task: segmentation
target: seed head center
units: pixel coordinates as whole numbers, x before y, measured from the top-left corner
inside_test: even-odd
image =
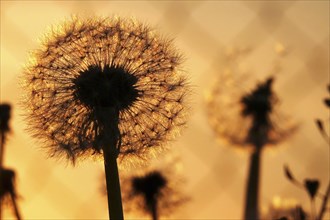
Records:
[[[93,108],[102,107],[111,107],[120,110],[128,108],[138,98],[139,90],[135,86],[136,82],[138,81],[137,77],[127,72],[124,68],[107,66],[102,69],[101,67],[94,65],[93,66],[89,66],[87,70],[80,72],[80,75],[74,80],[75,88],[75,94],[78,99],[84,104],[89,107]]]

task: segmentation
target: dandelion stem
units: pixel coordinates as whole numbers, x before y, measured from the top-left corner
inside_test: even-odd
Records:
[[[5,141],[5,131],[1,131],[1,135],[0,150],[0,166],[2,169],[3,165],[4,149]]]
[[[105,167],[106,181],[107,189],[108,203],[109,215],[110,219],[119,220],[124,219],[123,216],[122,203],[120,186],[118,170],[117,164],[116,157],[107,153],[107,151],[104,151],[104,161]]]
[[[256,147],[255,151],[252,154],[250,158],[250,162],[249,173],[246,191],[245,206],[244,215],[244,219],[247,220],[257,220],[259,219],[258,210],[259,178],[260,163],[261,151],[261,147]]]
[[[21,220],[22,219],[20,214],[18,206],[16,201],[16,197],[12,192],[11,194],[11,198],[13,206],[13,207],[15,214],[17,220]]]
[[[5,138],[5,131],[0,131],[0,137],[1,135],[0,140],[0,192],[2,193],[4,189],[3,188],[3,168],[2,170],[3,164],[3,156],[4,152]],[[2,198],[0,198],[0,220],[2,219]]]
[[[109,218],[115,220],[120,220],[124,219],[123,214],[121,193],[119,176],[118,172],[117,159],[119,148],[118,143],[120,146],[120,132],[118,127],[119,113],[118,111],[112,108],[106,108],[98,110],[98,117],[102,125],[104,134],[104,143],[102,147],[104,160],[107,191],[108,200]]]
[[[151,203],[152,220],[158,220],[158,216],[157,203],[158,203],[156,198],[152,204]]]

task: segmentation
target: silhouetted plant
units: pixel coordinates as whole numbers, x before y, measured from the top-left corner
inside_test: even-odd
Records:
[[[0,195],[1,205],[6,204],[7,204],[13,208],[15,216],[16,216],[17,220],[20,220],[21,218],[20,212],[18,207],[17,200],[18,197],[16,192],[15,177],[15,171],[11,169],[1,168],[1,182]]]
[[[127,212],[136,212],[141,214],[148,215],[154,220],[158,220],[161,216],[165,216],[171,214],[176,209],[177,209],[186,202],[187,202],[188,198],[182,192],[182,182],[179,181],[178,177],[170,173],[155,169],[157,170],[152,170],[139,175],[134,175],[124,178],[123,183],[124,188],[123,193],[124,207]]]
[[[296,179],[287,165],[285,165],[284,168],[284,173],[288,180],[297,186],[305,190],[308,194],[310,198],[311,202],[312,218],[318,220],[322,220],[326,211],[327,211],[327,207],[328,199],[330,195],[330,179],[325,193],[326,194],[322,194],[318,192],[319,187],[321,182],[317,179],[313,179],[305,178],[303,182],[300,181]],[[330,146],[330,137],[329,133],[327,133],[324,127],[324,123],[322,119],[317,119],[315,120],[317,128],[327,144]],[[322,199],[322,203],[320,207],[320,209],[318,213],[316,213],[315,206],[315,200],[316,196],[317,196]],[[330,109],[330,98],[325,98],[323,103],[327,106],[326,107]],[[328,87],[328,91],[330,94],[330,84]],[[329,119],[327,119],[327,125],[329,123]]]
[[[239,89],[239,85],[243,87],[246,75],[236,73],[238,63],[235,59],[232,65],[220,75],[218,82],[219,84],[214,87],[207,101],[208,113],[210,123],[217,136],[221,141],[226,140],[230,145],[251,150],[250,164],[246,190],[244,219],[259,219],[258,207],[259,187],[259,174],[261,153],[265,146],[274,145],[284,140],[292,134],[295,130],[296,126],[292,124],[283,116],[279,117],[279,113],[277,110],[278,100],[272,88],[275,77],[270,77],[263,82],[257,84],[255,88],[251,88],[251,92],[243,92]]]
[[[11,116],[11,106],[8,104],[0,104],[0,140],[1,138],[0,147],[0,219],[2,219],[2,205],[6,204],[10,205],[13,209],[17,219],[20,220],[21,218],[17,202],[17,197],[15,181],[15,171],[11,169],[5,168],[4,169],[3,162],[5,146],[7,135],[11,130],[9,124]]]
[[[170,41],[161,37],[148,27],[134,20],[95,17],[87,19],[75,18],[53,29],[51,33],[46,36],[41,49],[35,51],[31,57],[31,61],[25,71],[23,88],[29,92],[24,102],[29,110],[27,117],[31,132],[38,138],[42,139],[49,149],[52,156],[65,156],[73,161],[91,156],[103,155],[104,159],[108,194],[109,210],[111,218],[118,219],[123,219],[117,163],[117,156],[121,159],[132,159],[146,158],[148,154],[162,147],[164,142],[172,139],[178,132],[178,128],[185,124],[185,99],[187,92],[187,80],[181,73],[181,55],[175,50]]]
[[[280,198],[276,199],[276,202],[273,202],[268,209],[266,215],[265,213],[261,219],[270,220],[307,220],[309,217],[307,213],[304,210],[295,200],[289,199],[283,199]]]
[[[4,166],[3,165],[3,162],[4,148],[7,136],[7,135],[10,131],[9,121],[11,116],[10,114],[11,108],[12,107],[8,104],[0,104],[0,167]]]

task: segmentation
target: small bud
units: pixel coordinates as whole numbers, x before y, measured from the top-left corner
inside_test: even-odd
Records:
[[[319,130],[322,134],[325,133],[323,123],[320,119],[316,119],[315,121]]]
[[[286,164],[284,167],[285,174],[288,179],[292,182],[297,182],[295,178],[293,176],[288,166]]]
[[[311,198],[311,199],[315,199],[314,198],[317,193],[319,186],[320,185],[318,180],[316,179],[306,179],[304,183],[304,185]]]

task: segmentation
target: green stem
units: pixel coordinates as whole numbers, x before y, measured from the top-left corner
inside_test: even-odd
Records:
[[[252,154],[250,160],[249,174],[247,184],[245,201],[244,220],[258,220],[259,218],[258,208],[259,186],[259,179],[260,173],[259,175],[260,166],[261,148],[257,147],[255,151]]]

